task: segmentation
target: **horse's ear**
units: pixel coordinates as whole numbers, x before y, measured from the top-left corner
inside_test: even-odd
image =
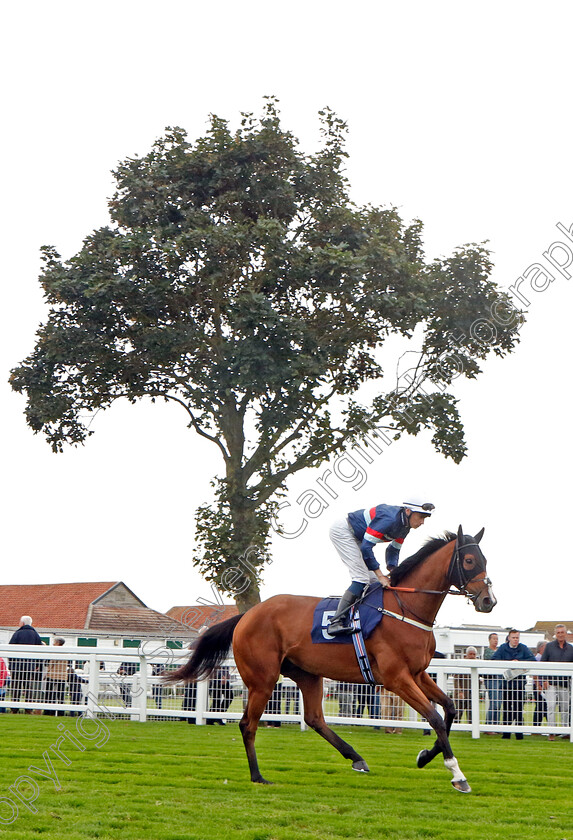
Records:
[[[478,543],[481,541],[485,530],[485,527],[481,527],[483,528],[476,534],[474,538],[477,544]]]
[[[457,538],[459,543],[461,543],[463,536],[463,532],[462,525],[460,524],[458,529]]]

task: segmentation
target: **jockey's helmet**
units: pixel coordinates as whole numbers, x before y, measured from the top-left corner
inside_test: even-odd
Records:
[[[430,517],[432,512],[435,508],[435,505],[427,501],[423,501],[423,497],[417,495],[413,495],[408,497],[410,501],[403,502],[403,506],[414,512],[417,512]]]

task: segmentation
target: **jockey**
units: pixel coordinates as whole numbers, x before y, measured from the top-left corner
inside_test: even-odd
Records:
[[[369,509],[361,510],[348,514],[347,518],[335,522],[330,529],[330,537],[343,562],[349,569],[353,581],[340,600],[335,614],[328,625],[327,632],[331,635],[340,635],[350,633],[351,629],[347,622],[348,612],[352,604],[359,599],[368,584],[378,579],[384,588],[390,585],[390,580],[381,570],[373,551],[373,546],[380,542],[390,543],[386,549],[386,567],[390,572],[398,563],[400,549],[405,538],[411,530],[420,527],[431,514],[435,506],[424,500],[422,496],[413,495],[400,506],[381,504]]]

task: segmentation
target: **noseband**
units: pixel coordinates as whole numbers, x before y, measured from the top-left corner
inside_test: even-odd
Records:
[[[391,586],[387,588],[393,592],[402,611],[401,616],[383,609],[384,613],[427,630],[432,630],[431,626],[413,621],[405,617],[406,611],[421,621],[425,620],[416,614],[410,607],[406,608],[398,593],[405,592],[444,596],[448,594],[465,596],[473,602],[478,596],[467,591],[467,586],[483,574],[483,582],[485,586],[490,586],[492,581],[485,575],[486,567],[486,562],[476,540],[464,543],[457,538],[447,574],[448,585],[451,584],[456,589],[436,590],[424,589],[396,586]],[[467,548],[473,548],[477,549],[476,565],[479,569],[471,578],[464,568],[463,564]],[[364,592],[361,601],[366,596]]]
[[[477,542],[461,542],[457,538],[454,550],[448,571],[448,577],[454,587],[458,589],[460,594],[464,595],[473,601],[477,596],[467,591],[467,586],[483,574],[483,584],[489,587],[492,581],[485,574],[486,569],[485,560]],[[466,554],[465,549],[476,548],[477,550],[475,557],[477,572],[470,577],[464,566],[464,561]]]

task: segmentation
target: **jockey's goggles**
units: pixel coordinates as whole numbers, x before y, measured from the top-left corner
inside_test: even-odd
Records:
[[[431,503],[416,503],[404,502],[403,505],[407,508],[413,512],[418,512],[430,516],[432,511],[435,510],[435,505]]]

